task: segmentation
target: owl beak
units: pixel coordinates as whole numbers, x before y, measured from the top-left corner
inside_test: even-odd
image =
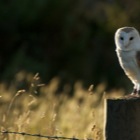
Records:
[[[131,44],[127,43],[128,44],[124,45],[125,48],[129,48],[129,45]]]
[[[129,45],[126,45],[123,47],[128,48]]]

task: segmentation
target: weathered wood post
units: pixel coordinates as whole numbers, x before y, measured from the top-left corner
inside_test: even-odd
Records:
[[[131,98],[127,99],[107,99],[106,102],[106,113],[105,130],[105,140],[140,140],[140,98]]]

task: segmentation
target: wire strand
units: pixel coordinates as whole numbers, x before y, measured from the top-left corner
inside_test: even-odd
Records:
[[[18,132],[3,130],[5,131],[1,131],[2,134],[13,134],[17,135],[30,136],[39,137],[51,139],[61,139],[74,140],[94,140],[90,138],[81,139],[73,137],[73,138],[61,136],[49,136],[38,134],[33,134],[22,132]]]

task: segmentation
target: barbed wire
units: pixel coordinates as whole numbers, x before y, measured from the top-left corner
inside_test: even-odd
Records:
[[[49,136],[38,134],[32,134],[24,132],[17,132],[5,130],[1,131],[0,132],[3,134],[13,134],[18,135],[27,136],[40,137],[50,139],[63,139],[67,140],[65,139],[70,140],[92,140],[94,139],[88,138],[86,138],[82,139],[73,137],[73,138],[61,136]]]

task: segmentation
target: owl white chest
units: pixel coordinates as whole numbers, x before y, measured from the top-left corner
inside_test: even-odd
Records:
[[[120,64],[123,69],[124,69],[125,73],[134,83],[139,82],[140,82],[140,69],[137,63],[136,56],[136,51],[132,50],[133,51],[125,51],[117,50],[117,53]]]
[[[125,67],[129,67],[130,64],[131,66],[131,64],[134,60],[136,54],[135,51],[123,51],[117,50],[117,53],[119,61],[121,65],[121,66],[127,68]]]

